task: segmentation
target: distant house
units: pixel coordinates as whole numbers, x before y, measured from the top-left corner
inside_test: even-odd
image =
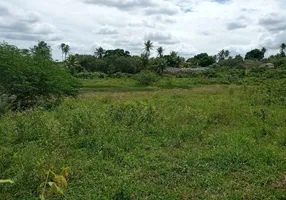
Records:
[[[266,63],[261,65],[258,67],[263,67],[271,69],[275,68],[274,64],[272,63]]]

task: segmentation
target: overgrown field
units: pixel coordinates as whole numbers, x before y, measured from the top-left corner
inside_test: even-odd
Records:
[[[47,199],[91,200],[98,199],[240,199],[286,199],[286,112],[284,100],[280,95],[284,91],[262,89],[258,86],[234,85],[192,85],[176,88],[184,79],[165,79],[154,86],[134,86],[132,80],[111,79],[98,81],[91,80],[83,82],[85,89],[77,99],[68,98],[59,106],[49,111],[42,109],[20,112],[9,112],[0,118],[0,179],[12,178],[15,183],[10,185],[0,185],[0,200],[38,200],[41,192],[38,187],[45,181],[45,170],[50,169],[56,171],[64,167],[70,167],[72,172],[68,180],[68,186],[63,195],[47,195]]]

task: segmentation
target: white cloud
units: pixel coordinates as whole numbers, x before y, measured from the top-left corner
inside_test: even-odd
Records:
[[[93,53],[94,48],[101,46],[105,48],[124,48],[134,54],[139,54],[143,51],[144,40],[149,39],[153,40],[155,47],[163,46],[167,53],[173,50],[187,57],[197,53],[205,52],[209,54],[215,54],[221,49],[229,49],[234,54],[243,54],[250,49],[264,46],[272,51],[278,51],[279,44],[286,41],[286,33],[285,0],[264,0],[262,4],[260,0],[231,0],[227,1],[215,0],[90,0],[65,0],[61,1],[55,0],[31,0],[27,1],[19,0],[0,1],[0,39],[27,49],[39,40],[45,40],[54,48],[61,42],[69,43],[73,53]],[[54,57],[61,58],[60,50],[54,49]]]
[[[118,34],[118,32],[116,28],[108,26],[103,26],[99,28],[95,33],[101,35],[111,35]]]

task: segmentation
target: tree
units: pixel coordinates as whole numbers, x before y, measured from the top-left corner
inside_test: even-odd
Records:
[[[148,40],[144,43],[145,47],[145,53],[148,53],[150,56],[150,51],[152,50],[154,46],[152,42],[149,40]]]
[[[14,96],[16,97],[13,103],[14,109],[19,108],[24,109],[32,107],[36,105],[52,105],[59,102],[62,97],[70,95],[75,95],[77,91],[78,83],[65,68],[61,68],[52,61],[43,56],[47,54],[40,54],[36,60],[34,56],[38,56],[38,53],[48,53],[39,47],[43,47],[46,51],[47,45],[43,44],[34,47],[33,52],[35,55],[23,55],[19,48],[4,43],[0,43],[0,86],[3,86],[3,93],[9,96]]]
[[[206,53],[203,53],[199,54],[195,56],[193,57],[195,58],[191,58],[186,61],[192,65],[204,67],[206,67],[215,63],[216,60],[215,59],[213,56],[210,56]]]
[[[40,57],[41,59],[52,60],[52,55],[51,51],[52,51],[50,46],[45,42],[44,41],[40,41],[39,43],[38,41],[38,44],[31,48],[30,49],[31,52],[34,57]]]
[[[236,59],[238,61],[243,62],[243,57],[239,54],[240,55],[236,55],[234,59]]]
[[[65,45],[64,49],[63,50],[65,57],[65,61],[67,57],[67,55],[70,51],[70,46],[69,45]]]
[[[95,54],[97,57],[97,58],[102,59],[105,54],[106,51],[101,47],[100,47],[96,49]]]
[[[121,56],[122,57],[119,57],[112,62],[114,63],[112,63],[114,67],[113,72],[114,74],[114,72],[118,72],[134,74],[136,71],[136,69],[132,63],[131,59],[130,58]]]
[[[65,43],[61,43],[59,46],[60,50],[61,48],[62,54],[62,62],[63,60],[64,51],[66,44]]]
[[[144,47],[145,45],[144,52],[145,53],[141,54],[141,58],[144,66],[144,68],[146,68],[149,62],[150,53],[154,46],[152,42],[150,40],[146,40],[148,41],[144,42]]]
[[[158,57],[150,60],[150,64],[148,68],[149,69],[154,72],[161,74],[162,74],[164,70],[168,65],[166,58],[162,57]]]
[[[164,51],[163,47],[160,47],[157,49],[158,55],[160,58],[163,57],[163,53]]]
[[[246,61],[248,59],[255,59],[260,60],[264,58],[264,53],[265,55],[264,49],[258,50],[260,49],[254,49],[248,52],[247,53],[245,56]]]
[[[224,54],[224,58],[227,59],[230,55],[230,51],[229,50],[225,50]]]
[[[178,57],[178,53],[174,51],[173,51],[169,53],[171,54],[169,55],[165,55],[164,58],[165,58],[167,62],[167,66],[172,67],[180,67],[180,65],[183,60],[183,58],[179,56]]]
[[[148,53],[142,53],[141,56],[141,60],[144,68],[146,69],[147,66],[149,62],[149,57]]]
[[[264,54],[268,51],[267,50],[264,46],[261,50]]]
[[[282,43],[280,47],[280,53],[281,57],[285,57],[285,51],[284,51],[286,48],[286,44],[284,43]]]
[[[122,49],[116,49],[114,50],[106,50],[104,55],[103,58],[114,57],[122,57],[120,56],[126,57],[130,57],[130,52],[128,51],[126,51]]]
[[[220,61],[224,59],[224,55],[225,53],[224,49],[220,51],[217,55],[218,62],[219,61]]]
[[[70,55],[66,60],[66,67],[70,70],[72,74],[74,74],[83,70],[83,69],[78,60],[77,61],[77,57],[73,55]]]
[[[217,55],[217,56],[218,61],[224,60],[228,58],[230,54],[230,51],[228,50],[224,50],[224,49],[220,51]]]

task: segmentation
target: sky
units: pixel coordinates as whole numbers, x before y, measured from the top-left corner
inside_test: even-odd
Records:
[[[53,55],[55,59],[61,59],[60,43],[65,43],[71,45],[71,53],[92,54],[98,46],[107,49],[121,48],[130,51],[133,55],[142,53],[144,46],[144,41],[149,40],[154,42],[154,50],[160,46],[164,48],[166,54],[173,50],[187,58],[203,52],[214,55],[221,49],[228,49],[233,56],[239,54],[243,55],[251,49],[264,47],[268,49],[268,54],[276,54],[279,50],[279,45],[286,42],[286,7],[285,0],[59,0],[0,0],[0,41],[4,41],[22,48],[29,48],[44,39],[53,49]]]

